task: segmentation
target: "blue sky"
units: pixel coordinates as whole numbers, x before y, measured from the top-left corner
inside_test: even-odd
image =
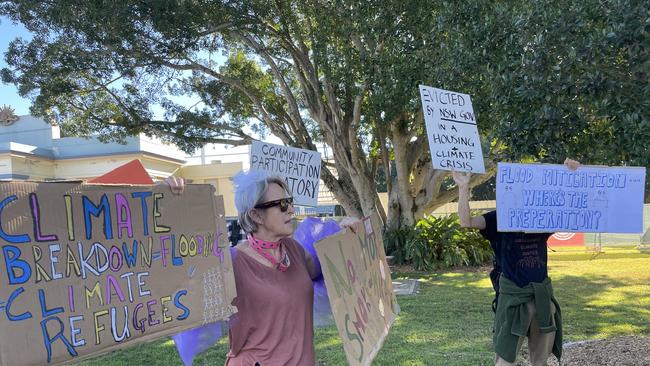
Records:
[[[7,66],[4,59],[4,55],[8,48],[10,42],[18,37],[29,39],[31,38],[30,34],[21,24],[13,24],[10,19],[4,17],[0,17],[0,53],[2,54],[0,58],[0,69]],[[18,94],[17,88],[13,85],[8,85],[0,82],[0,107],[3,105],[8,105],[12,107],[17,115],[24,115],[29,114],[29,107],[31,106],[31,102],[27,99],[21,98]]]
[[[31,33],[20,24],[13,23],[9,18],[2,16],[0,20],[0,69],[6,67],[5,57],[5,53],[8,49],[9,43],[18,37],[29,40],[31,37]],[[17,115],[25,115],[30,113],[28,108],[32,105],[30,100],[19,96],[17,88],[12,84],[5,84],[0,81],[0,107],[4,105],[8,105],[12,107]],[[169,97],[180,105],[191,106],[195,106],[198,100],[198,97],[179,96]],[[154,113],[158,118],[162,118],[163,111],[160,106],[152,106]]]
[[[0,69],[7,66],[4,55],[8,48],[10,42],[19,37],[27,40],[31,39],[31,33],[20,24],[15,24],[8,17],[0,16]],[[0,81],[0,107],[7,105],[12,107],[17,115],[28,115],[31,104],[31,100],[19,97],[17,88],[12,84],[5,84]],[[193,96],[170,96],[170,99],[184,106],[202,108],[202,103],[197,103],[199,97]],[[163,112],[162,108],[157,105],[150,106],[157,118],[162,118]],[[220,55],[215,57],[218,63],[224,62],[224,57]],[[273,137],[271,142],[280,143],[278,138]],[[250,133],[252,132],[245,129]]]

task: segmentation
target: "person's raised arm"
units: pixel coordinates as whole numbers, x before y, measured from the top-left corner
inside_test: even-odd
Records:
[[[469,184],[471,173],[463,173],[455,171],[452,171],[453,178],[459,189],[458,208],[458,213],[461,226],[467,228],[476,228],[481,230],[486,228],[486,223],[483,216],[478,216],[472,217],[470,212],[469,201]]]

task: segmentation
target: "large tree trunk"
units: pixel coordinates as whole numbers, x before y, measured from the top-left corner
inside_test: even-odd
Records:
[[[415,222],[413,195],[411,183],[411,172],[408,166],[409,144],[410,134],[405,133],[401,121],[395,121],[391,127],[393,149],[397,174],[395,179],[392,183],[393,188],[389,194],[389,216],[387,228],[394,229],[404,226],[413,226]]]
[[[413,125],[413,121],[409,124],[405,121],[410,116],[401,116],[399,120],[394,121],[391,125],[391,138],[397,175],[391,182],[389,191],[388,212],[388,218],[386,222],[386,230],[393,230],[402,227],[410,227],[425,216],[431,213],[434,209],[455,199],[458,194],[457,188],[447,189],[442,189],[444,181],[451,172],[433,169],[426,135],[416,136],[402,127],[406,125]],[[470,183],[470,187],[483,183],[494,174],[495,166],[493,162],[485,160],[487,174],[473,174]],[[411,118],[422,118],[421,113]],[[387,175],[387,180],[391,176]]]

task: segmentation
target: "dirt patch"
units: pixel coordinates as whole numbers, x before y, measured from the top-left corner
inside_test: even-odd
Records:
[[[562,365],[569,366],[580,366],[584,365],[597,366],[650,366],[650,337],[627,336],[609,339],[567,343],[564,346],[562,361]],[[525,366],[529,366],[527,353],[527,349],[521,350],[525,355],[522,359],[518,365]],[[553,355],[549,361],[549,366],[555,366],[559,364]]]

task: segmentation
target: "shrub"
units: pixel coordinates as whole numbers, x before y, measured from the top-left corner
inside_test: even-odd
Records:
[[[387,254],[394,256],[395,264],[410,264],[417,270],[427,271],[442,268],[449,268],[459,266],[475,266],[483,264],[491,258],[492,252],[488,242],[475,230],[468,230],[461,227],[457,215],[453,215],[437,218],[432,216],[426,217],[417,222],[414,228],[402,228],[387,232],[385,236],[385,245]]]
[[[416,232],[413,227],[405,227],[394,230],[387,231],[384,235],[384,242],[386,254],[394,256],[393,261],[396,264],[405,264],[410,263],[407,253],[407,249],[412,241],[418,240]]]

